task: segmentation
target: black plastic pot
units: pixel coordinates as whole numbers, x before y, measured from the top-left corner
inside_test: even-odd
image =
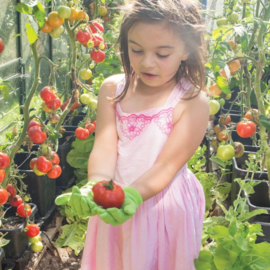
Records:
[[[246,160],[248,160],[248,155],[250,154],[254,154],[254,152],[249,152],[245,151],[242,157],[238,158],[233,158],[233,170],[232,177],[231,196],[231,204],[233,204],[233,202],[236,198],[239,191],[239,187],[238,183],[233,180],[240,177],[243,180],[247,178],[250,178],[253,172],[249,172],[243,168],[242,168],[245,163]],[[268,174],[267,172],[263,172],[259,171],[254,173],[253,179],[262,180],[268,180]]]
[[[257,242],[261,242],[265,241],[270,242],[270,210],[269,189],[269,184],[266,180],[253,187],[255,188],[254,189],[255,193],[249,195],[249,197],[247,199],[247,204],[249,208],[249,211],[257,210],[258,209],[262,209],[266,210],[269,214],[263,214],[252,217],[249,221],[251,223],[257,223],[261,225],[264,236],[258,236],[257,241]],[[246,196],[247,198],[247,195],[244,191],[244,196]],[[247,180],[245,181],[249,181],[251,180]],[[259,180],[255,180],[253,181],[257,181]]]
[[[39,217],[44,217],[52,206],[53,207],[56,194],[56,183],[55,179],[50,179],[45,175],[39,176],[35,174],[33,170],[31,170],[29,164],[31,159],[35,157],[34,153],[30,155],[28,152],[20,152],[15,155],[14,162],[19,166],[18,168],[20,173],[25,175],[23,181],[27,186],[27,193],[29,193],[32,199],[32,202],[37,205]]]
[[[7,233],[5,237],[7,239],[11,241],[6,245],[3,248],[5,252],[5,258],[15,260],[19,258],[20,258],[27,248],[29,244],[28,242],[28,238],[24,231],[25,226],[26,222],[25,218],[21,218],[17,216],[16,215],[16,207],[11,207],[6,211],[5,218],[12,218],[16,224],[20,224],[17,228],[13,229],[8,229],[0,228],[0,232],[4,234]],[[37,207],[34,203],[29,203],[32,209],[32,212],[28,219],[34,222],[34,216],[37,211]],[[7,208],[11,206],[9,204],[5,204],[5,208]]]

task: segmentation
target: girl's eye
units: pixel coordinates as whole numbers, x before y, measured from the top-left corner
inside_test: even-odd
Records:
[[[135,53],[141,53],[143,51],[137,50],[132,49],[132,52]]]
[[[169,57],[169,55],[163,55],[157,54],[158,57],[163,58]]]

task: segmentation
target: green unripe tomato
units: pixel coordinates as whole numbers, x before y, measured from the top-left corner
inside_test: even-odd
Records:
[[[95,110],[96,108],[97,110],[97,100],[93,98],[91,98],[90,102],[88,104],[91,108]]]
[[[71,13],[71,9],[69,7],[65,6],[59,6],[57,9],[58,15],[62,18],[66,19],[70,17]]]
[[[79,74],[81,79],[86,80],[90,79],[92,76],[92,71],[89,69],[84,69],[86,68],[82,69],[81,69]]]
[[[228,17],[228,21],[231,23],[236,23],[238,21],[239,17],[238,13],[234,12],[232,12]]]
[[[251,0],[241,0],[242,3],[247,3]]]
[[[221,107],[224,106],[225,102],[225,99],[221,98],[218,100],[218,101]]]
[[[98,10],[98,14],[101,16],[105,16],[107,13],[108,12],[106,7],[104,6],[99,6]]]
[[[91,100],[91,96],[89,94],[85,93],[81,95],[80,98],[81,103],[85,104],[85,105],[89,104]]]
[[[64,27],[63,26],[59,26],[61,27],[55,28],[49,33],[52,38],[56,38],[60,36],[64,31]]]
[[[210,109],[210,115],[215,115],[220,109],[220,103],[216,100],[211,100],[209,101]]]
[[[235,151],[233,146],[228,144],[229,145],[220,145],[217,150],[217,156],[220,160],[225,161],[231,160],[234,156],[235,155]]]
[[[33,244],[36,243],[41,242],[41,237],[42,236],[38,235],[34,237],[28,237],[28,239],[29,243]]]
[[[31,250],[34,252],[39,252],[43,249],[43,245],[42,242],[39,242],[31,244]]]
[[[225,96],[225,100],[230,100],[232,95],[231,92],[230,94],[226,94]]]
[[[228,20],[224,17],[219,19],[216,21],[217,26],[219,27],[220,26],[227,25],[228,24]]]
[[[40,171],[36,168],[36,164],[35,163],[34,168],[33,170],[36,175],[41,176],[47,174]]]

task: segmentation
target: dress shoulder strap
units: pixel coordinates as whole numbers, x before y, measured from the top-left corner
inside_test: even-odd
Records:
[[[165,105],[168,106],[175,107],[176,105],[181,99],[184,95],[190,88],[193,85],[187,80],[182,79],[180,83],[178,83],[172,91],[168,99],[167,100]]]
[[[115,96],[117,96],[121,94],[124,88],[125,82],[125,80],[121,80],[121,81],[117,83],[116,88]]]

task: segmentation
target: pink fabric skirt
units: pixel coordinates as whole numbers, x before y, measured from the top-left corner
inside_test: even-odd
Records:
[[[160,193],[146,201],[138,208],[136,213],[132,218],[121,225],[117,226],[112,226],[105,223],[97,216],[91,217],[89,220],[87,233],[81,266],[81,270],[191,270],[195,269],[194,264],[194,259],[197,258],[201,247],[201,242],[202,228],[205,210],[205,202],[203,189],[197,178],[186,168],[181,170],[171,183]]]

